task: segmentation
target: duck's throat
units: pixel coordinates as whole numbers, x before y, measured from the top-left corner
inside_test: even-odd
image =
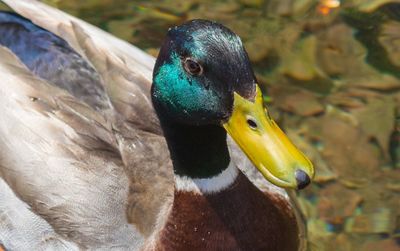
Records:
[[[215,125],[194,126],[169,123],[162,123],[163,128],[170,152],[173,163],[175,175],[183,176],[195,179],[208,178],[213,177],[219,174],[228,167],[230,160],[226,139],[226,132],[222,127]]]
[[[226,141],[226,132],[222,127],[215,125],[196,126],[168,123],[162,123],[165,136],[167,140],[173,164],[176,183],[176,188],[184,190],[195,190],[196,187],[202,191],[213,191],[227,186],[234,181],[238,171],[233,165],[230,165],[230,158]]]

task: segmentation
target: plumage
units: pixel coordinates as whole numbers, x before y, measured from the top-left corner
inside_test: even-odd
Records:
[[[182,191],[175,192],[174,203],[165,227],[159,234],[159,239],[154,250],[163,250],[164,246],[168,250],[204,250],[205,246],[209,250],[296,250],[298,246],[297,225],[293,225],[294,216],[281,200],[277,197],[270,197],[266,199],[265,195],[240,173],[239,176],[229,188],[217,194],[194,195],[190,192]],[[243,194],[246,194],[246,202],[243,201]],[[205,223],[203,219],[208,219]],[[264,241],[267,239],[272,241]]]
[[[63,40],[47,31],[40,28],[27,20],[15,15],[8,13],[0,13],[1,33],[0,31],[1,40],[1,44],[14,52],[35,75],[37,75],[62,88],[67,90],[76,97],[94,107],[98,109],[105,109],[109,104],[108,99],[103,86],[100,81],[100,78],[96,71],[77,53]]]
[[[9,14],[0,14],[0,60],[0,105],[2,112],[0,119],[0,199],[6,203],[0,203],[0,242],[7,250],[46,249],[68,250],[91,249],[102,249],[137,250],[143,247],[150,249],[160,244],[156,239],[165,234],[162,229],[169,220],[168,212],[173,209],[174,198],[178,197],[175,190],[172,163],[164,137],[150,98],[151,76],[155,59],[140,50],[80,20],[36,1],[24,0],[4,0],[14,11],[30,20],[40,28]],[[252,165],[232,141],[229,148],[234,162],[248,173],[255,184],[271,194],[272,201],[281,201],[285,212],[292,207],[284,190],[266,184],[265,180],[253,172]],[[69,70],[61,80],[52,68],[60,65]],[[301,219],[297,218],[300,235],[304,235]],[[249,182],[244,181],[245,186],[257,189]],[[303,240],[299,238],[299,247],[304,248]],[[291,222],[295,222],[293,213],[289,213]],[[26,48],[27,41],[37,41]],[[30,52],[35,54],[34,60],[28,56]],[[50,59],[54,65],[45,65]],[[54,37],[51,32],[62,38]]]

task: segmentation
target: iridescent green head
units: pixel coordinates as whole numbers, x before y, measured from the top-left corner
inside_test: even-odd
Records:
[[[255,97],[256,81],[246,53],[239,37],[227,28],[214,22],[203,20],[194,20],[180,26],[174,27],[169,30],[165,41],[158,56],[154,71],[152,95],[164,115],[184,123],[195,124],[201,124],[220,123],[228,119],[233,108],[234,91],[245,97],[251,99]]]
[[[253,163],[267,179],[278,186],[302,188],[309,183],[314,174],[314,170],[311,163],[288,139],[269,115],[262,101],[262,95],[249,62],[248,56],[239,37],[227,28],[214,22],[202,20],[193,20],[169,30],[156,62],[153,75],[152,100],[164,130],[168,142],[176,173],[200,177],[218,173],[217,166],[222,165],[226,166],[229,159],[227,155],[225,130],[230,134]],[[208,169],[205,173],[198,169]],[[189,172],[188,165],[193,165]]]

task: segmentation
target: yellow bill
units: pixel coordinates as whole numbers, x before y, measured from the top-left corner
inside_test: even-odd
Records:
[[[268,181],[278,186],[288,188],[297,188],[301,189],[309,184],[314,175],[314,169],[312,164],[306,156],[296,148],[269,115],[263,104],[262,94],[257,84],[255,101],[253,102],[243,98],[235,92],[234,97],[234,106],[232,114],[229,120],[223,126],[248,157]]]

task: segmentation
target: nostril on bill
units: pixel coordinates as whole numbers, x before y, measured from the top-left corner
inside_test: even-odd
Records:
[[[309,185],[311,180],[307,173],[306,174],[303,170],[297,169],[295,173],[295,177],[297,182],[297,187],[298,189],[302,189]]]

